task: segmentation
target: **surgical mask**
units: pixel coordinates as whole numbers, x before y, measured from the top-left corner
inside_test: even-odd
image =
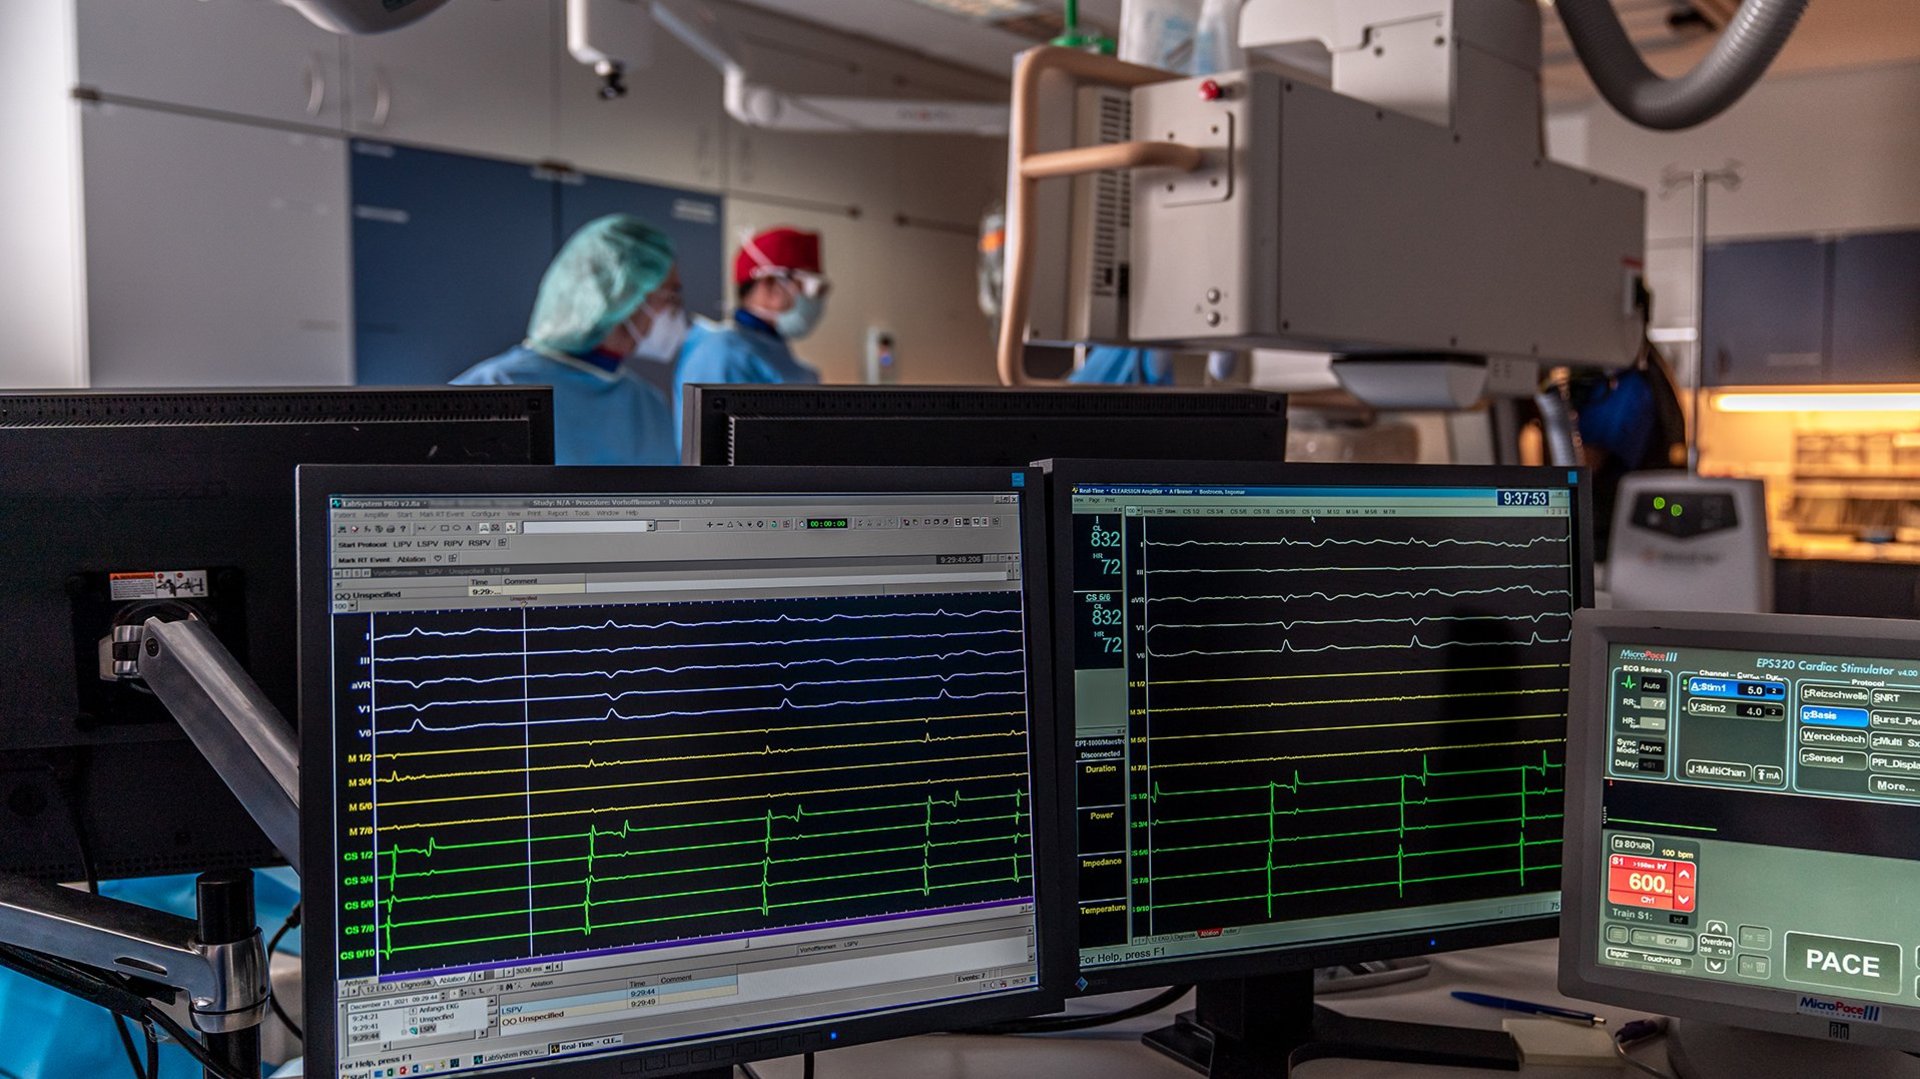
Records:
[[[635,344],[627,359],[669,363],[675,361],[689,331],[689,318],[684,308],[676,305],[663,312],[650,312],[651,326],[644,335],[637,333],[631,319],[627,324],[628,331],[635,339]]]
[[[793,340],[805,338],[816,329],[824,311],[824,298],[819,295],[811,295],[789,283],[788,287],[793,297],[793,305],[776,317],[774,325],[783,337]]]

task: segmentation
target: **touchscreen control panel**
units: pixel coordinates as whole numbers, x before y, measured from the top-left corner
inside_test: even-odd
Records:
[[[1901,660],[1615,645],[1610,648],[1606,773],[1599,889],[1598,960],[1604,966],[1795,991],[1803,1012],[1846,1021],[1873,1021],[1881,1004],[1914,1004],[1920,993],[1920,800],[1920,665]]]

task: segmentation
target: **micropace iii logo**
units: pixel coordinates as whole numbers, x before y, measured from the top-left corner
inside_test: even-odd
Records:
[[[1849,1032],[1845,1029],[1848,1022],[1880,1023],[1881,1006],[1873,1004],[1854,1004],[1839,1000],[1803,996],[1799,999],[1797,1011],[1802,1014],[1826,1017],[1837,1022],[1830,1023],[1829,1037],[1844,1040],[1849,1039]]]
[[[1655,651],[1643,649],[1635,649],[1623,648],[1620,652],[1621,659],[1641,660],[1657,662],[1675,662],[1679,659],[1677,652],[1669,651]]]

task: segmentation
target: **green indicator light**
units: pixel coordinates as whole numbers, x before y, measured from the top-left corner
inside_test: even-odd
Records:
[[[1670,508],[1670,513],[1672,517],[1677,518],[1682,517],[1683,509],[1681,505],[1675,503]]]
[[[1655,510],[1663,510],[1667,508],[1667,503],[1665,497],[1655,497],[1653,503]]]

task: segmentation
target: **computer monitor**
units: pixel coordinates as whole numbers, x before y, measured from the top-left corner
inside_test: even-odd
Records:
[[[1573,696],[1567,770],[1566,899],[1559,982],[1568,995],[1689,1019],[1799,1036],[1826,1058],[1793,1074],[1907,1076],[1915,1061],[1891,1056],[1879,1065],[1840,1051],[1853,1044],[1920,1051],[1920,907],[1920,629],[1912,622],[1810,616],[1592,611],[1574,621]],[[1677,1062],[1694,1075],[1736,1062],[1723,1051],[1685,1053],[1682,1037]],[[1747,1031],[1736,1041],[1762,1045],[1775,1065],[1797,1048]],[[1783,1074],[1771,1065],[1741,1075]],[[1683,1022],[1675,1034],[1709,1030]]]
[[[1080,988],[1086,992],[1201,982],[1198,1019],[1157,1037],[1156,1048],[1203,1063],[1213,1041],[1225,1052],[1283,1058],[1304,1041],[1391,1042],[1390,1032],[1310,1029],[1311,968],[1553,935],[1559,914],[1561,797],[1571,613],[1592,598],[1583,474],[1562,469],[1051,461],[1062,723],[1073,726],[1080,892]],[[1438,1047],[1448,1039],[1426,1030],[1412,1041]]]
[[[1061,729],[1051,722],[1044,510],[1037,473],[1022,469],[308,469],[301,469],[302,770],[308,1072],[329,1075],[611,1076],[728,1069],[739,1062],[1055,1010],[1072,964],[1066,862],[1054,824]]]
[[[278,855],[158,701],[138,683],[103,680],[101,644],[119,626],[167,612],[205,619],[291,723],[295,705],[293,468],[300,463],[552,462],[551,390],[543,387],[22,393],[0,394],[0,593],[7,603],[0,623],[0,842],[0,869],[58,881],[272,864]]]
[[[1049,457],[1282,461],[1286,450],[1287,398],[1282,394],[1253,391],[1119,387],[1056,388],[720,385],[688,387],[684,396],[683,461],[689,464],[852,466],[877,464],[927,466],[961,464],[1017,467]]]

